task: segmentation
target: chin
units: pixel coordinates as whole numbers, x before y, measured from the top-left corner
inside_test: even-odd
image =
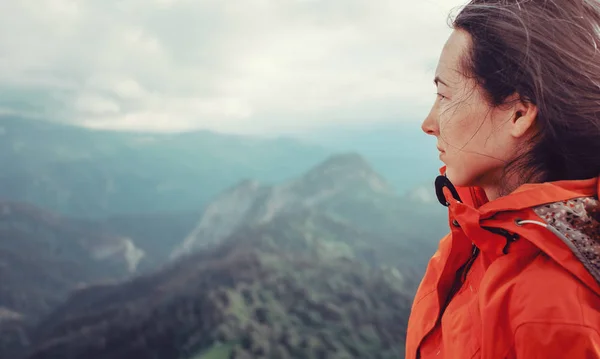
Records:
[[[454,186],[461,187],[469,187],[475,185],[472,176],[470,176],[464,171],[457,171],[453,168],[447,165],[446,170],[446,176]]]

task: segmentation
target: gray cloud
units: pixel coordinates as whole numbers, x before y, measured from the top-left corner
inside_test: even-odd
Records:
[[[395,119],[400,121],[424,115],[433,100],[432,76],[439,52],[450,31],[445,23],[448,12],[460,3],[450,0],[393,1],[389,0],[18,0],[0,0],[0,112],[74,122],[97,128],[168,130],[203,128],[232,132],[294,132],[332,122],[347,123]]]

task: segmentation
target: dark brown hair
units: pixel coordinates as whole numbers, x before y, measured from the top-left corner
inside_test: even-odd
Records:
[[[471,0],[455,17],[452,24],[454,28],[468,32],[472,39],[471,52],[465,56],[464,70],[467,75],[472,76],[483,89],[491,106],[502,106],[512,94],[518,94],[521,100],[535,104],[538,108],[537,124],[538,132],[533,141],[531,150],[508,165],[507,171],[517,172],[522,182],[539,182],[593,178],[600,174],[600,0]]]

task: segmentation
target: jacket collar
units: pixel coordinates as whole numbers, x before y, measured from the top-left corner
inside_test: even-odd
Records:
[[[600,203],[597,198],[600,191],[600,177],[584,180],[550,182],[538,184],[526,184],[504,197],[489,202],[482,189],[471,187],[464,188],[454,187],[445,177],[445,166],[440,171],[441,175],[436,182],[436,192],[440,201],[449,208],[450,224],[459,227],[470,241],[491,258],[503,255],[509,242],[517,236],[524,238],[552,258],[595,290],[600,294],[600,264],[595,260],[600,254]]]
[[[489,201],[483,189],[476,187],[454,187],[449,180],[444,181],[450,191],[451,195],[454,190],[460,198],[460,202],[478,210],[481,218],[488,218],[499,212],[516,211],[533,208],[545,204],[558,202],[580,197],[588,197],[597,196],[600,192],[600,175],[596,178],[582,180],[549,182],[537,184],[524,184],[508,195],[492,201]],[[446,166],[443,166],[440,170],[441,177],[445,177]],[[446,200],[452,199],[445,195]],[[441,203],[443,201],[438,194]],[[440,191],[437,187],[435,191]]]

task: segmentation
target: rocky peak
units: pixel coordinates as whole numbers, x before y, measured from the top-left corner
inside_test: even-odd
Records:
[[[302,183],[309,190],[330,188],[333,186],[337,188],[346,187],[349,189],[355,190],[359,187],[379,193],[394,193],[393,189],[372,167],[367,160],[358,154],[354,153],[344,153],[346,154],[334,155],[315,167],[298,180],[298,184]]]

